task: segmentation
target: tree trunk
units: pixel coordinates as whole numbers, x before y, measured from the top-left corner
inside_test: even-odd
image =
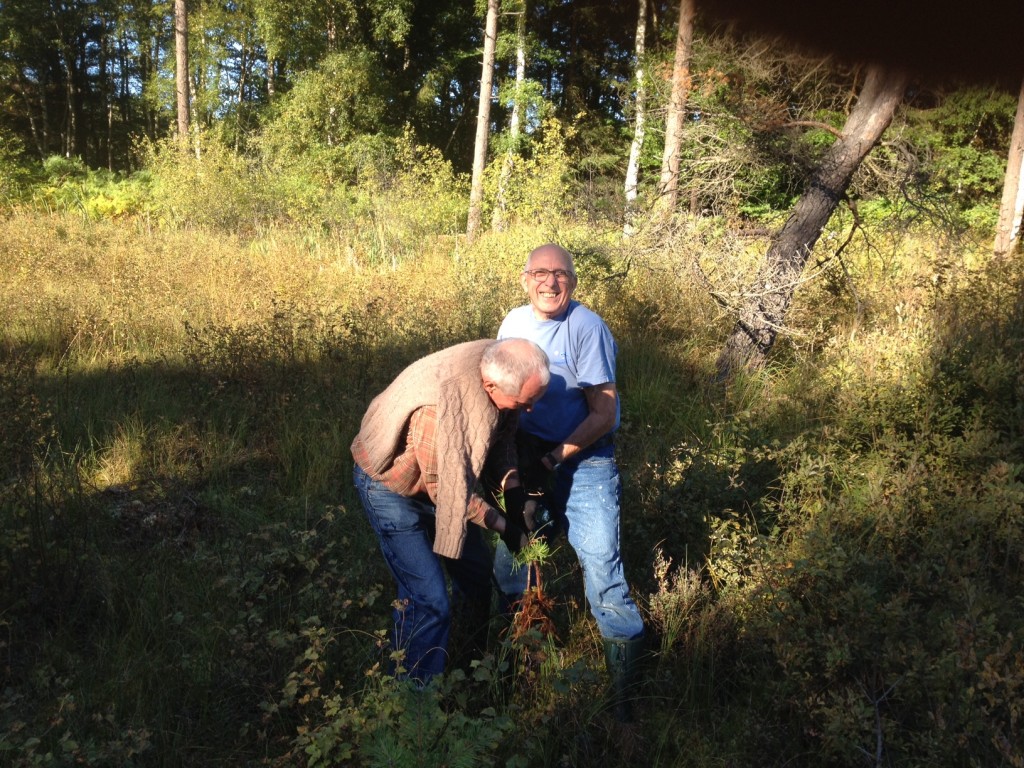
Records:
[[[635,71],[636,91],[634,103],[635,116],[634,123],[634,135],[631,145],[625,181],[625,204],[623,236],[628,238],[634,233],[633,221],[635,214],[635,203],[638,192],[638,172],[640,155],[645,135],[646,103],[646,89],[644,81],[643,60],[645,48],[647,0],[638,0],[638,17],[635,38]]]
[[[994,245],[994,253],[998,257],[1004,256],[1012,252],[1018,238],[1024,211],[1024,186],[1021,182],[1024,171],[1024,80],[1022,80],[1009,150],[1002,197]]]
[[[467,227],[467,239],[470,243],[475,239],[480,227],[483,197],[483,182],[489,134],[490,114],[499,6],[499,0],[488,0],[484,42],[482,72],[480,88],[474,158],[471,186],[469,213]]]
[[[660,193],[659,204],[662,211],[667,213],[675,209],[678,196],[679,159],[686,105],[691,83],[690,61],[692,54],[692,42],[696,0],[680,0],[679,22],[677,32],[671,94],[666,116],[665,140],[659,188]]]
[[[140,56],[139,62],[142,91],[141,107],[146,134],[150,140],[155,141],[158,135],[158,116],[154,105],[157,100],[151,97],[153,91],[157,89],[156,81],[160,65],[162,26],[162,16],[146,13],[139,22],[138,33]]]
[[[505,154],[498,182],[497,197],[492,218],[492,229],[501,231],[505,228],[507,207],[506,189],[512,175],[516,157],[519,151],[519,139],[526,66],[525,46],[526,42],[525,28],[526,4],[524,0],[522,10],[518,13],[516,23],[516,65],[514,98],[509,123],[509,146]]]
[[[46,155],[46,148],[44,143],[46,110],[45,101],[41,94],[39,101],[41,120],[37,122],[33,100],[29,98],[31,86],[19,69],[15,74],[18,81],[18,90],[22,97],[26,115],[28,116],[30,131],[40,160],[45,159]],[[39,122],[43,123],[43,134],[40,133]]]
[[[873,66],[868,69],[865,83],[840,137],[827,152],[804,193],[767,253],[736,324],[718,360],[719,377],[725,379],[741,366],[756,368],[763,364],[783,324],[802,271],[820,234],[847,188],[854,173],[889,125],[907,87],[908,78],[904,73]]]
[[[79,150],[75,143],[78,132],[77,120],[78,114],[76,107],[78,100],[76,93],[76,76],[73,64],[75,58],[74,53],[69,46],[65,46],[62,58],[64,67],[65,84],[65,111],[62,129],[61,153],[65,157],[69,158]]]
[[[177,126],[178,140],[183,144],[187,143],[190,127],[190,107],[189,96],[190,90],[188,44],[188,22],[186,4],[186,0],[174,0],[175,34],[176,64],[176,74]]]

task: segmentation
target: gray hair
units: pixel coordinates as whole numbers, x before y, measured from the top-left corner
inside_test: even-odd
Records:
[[[527,380],[534,374],[538,375],[543,386],[547,385],[550,379],[549,359],[545,352],[533,342],[523,338],[510,338],[497,341],[485,348],[481,361],[481,374],[494,383],[504,395],[515,396],[519,394]]]

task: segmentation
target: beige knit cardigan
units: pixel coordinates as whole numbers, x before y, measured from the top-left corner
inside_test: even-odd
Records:
[[[379,479],[403,448],[410,417],[416,409],[429,405],[437,406],[438,482],[436,504],[436,531],[433,549],[436,554],[451,558],[461,557],[466,534],[466,515],[470,499],[484,467],[487,455],[495,439],[500,413],[483,388],[480,367],[483,351],[494,340],[478,340],[449,347],[412,363],[380,394],[370,403],[353,444],[361,442],[371,465],[362,467],[370,476]]]

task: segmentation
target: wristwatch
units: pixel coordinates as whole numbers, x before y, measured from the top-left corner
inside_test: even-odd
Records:
[[[559,463],[554,457],[552,453],[548,452],[543,456],[541,461],[547,465],[549,469],[553,471],[558,467]]]

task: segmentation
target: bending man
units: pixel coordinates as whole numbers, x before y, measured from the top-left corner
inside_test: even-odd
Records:
[[[403,675],[422,683],[445,670],[452,612],[444,571],[451,577],[453,598],[475,619],[476,629],[485,632],[491,594],[491,554],[479,528],[499,531],[506,546],[516,552],[525,542],[522,526],[508,520],[476,493],[476,483],[486,476],[502,489],[509,514],[520,520],[525,496],[514,471],[516,460],[514,438],[519,410],[528,410],[542,397],[550,377],[547,357],[538,346],[522,339],[486,340],[463,343],[427,356],[409,366],[370,404],[352,446],[355,487],[397,586],[392,647],[405,652]]]

